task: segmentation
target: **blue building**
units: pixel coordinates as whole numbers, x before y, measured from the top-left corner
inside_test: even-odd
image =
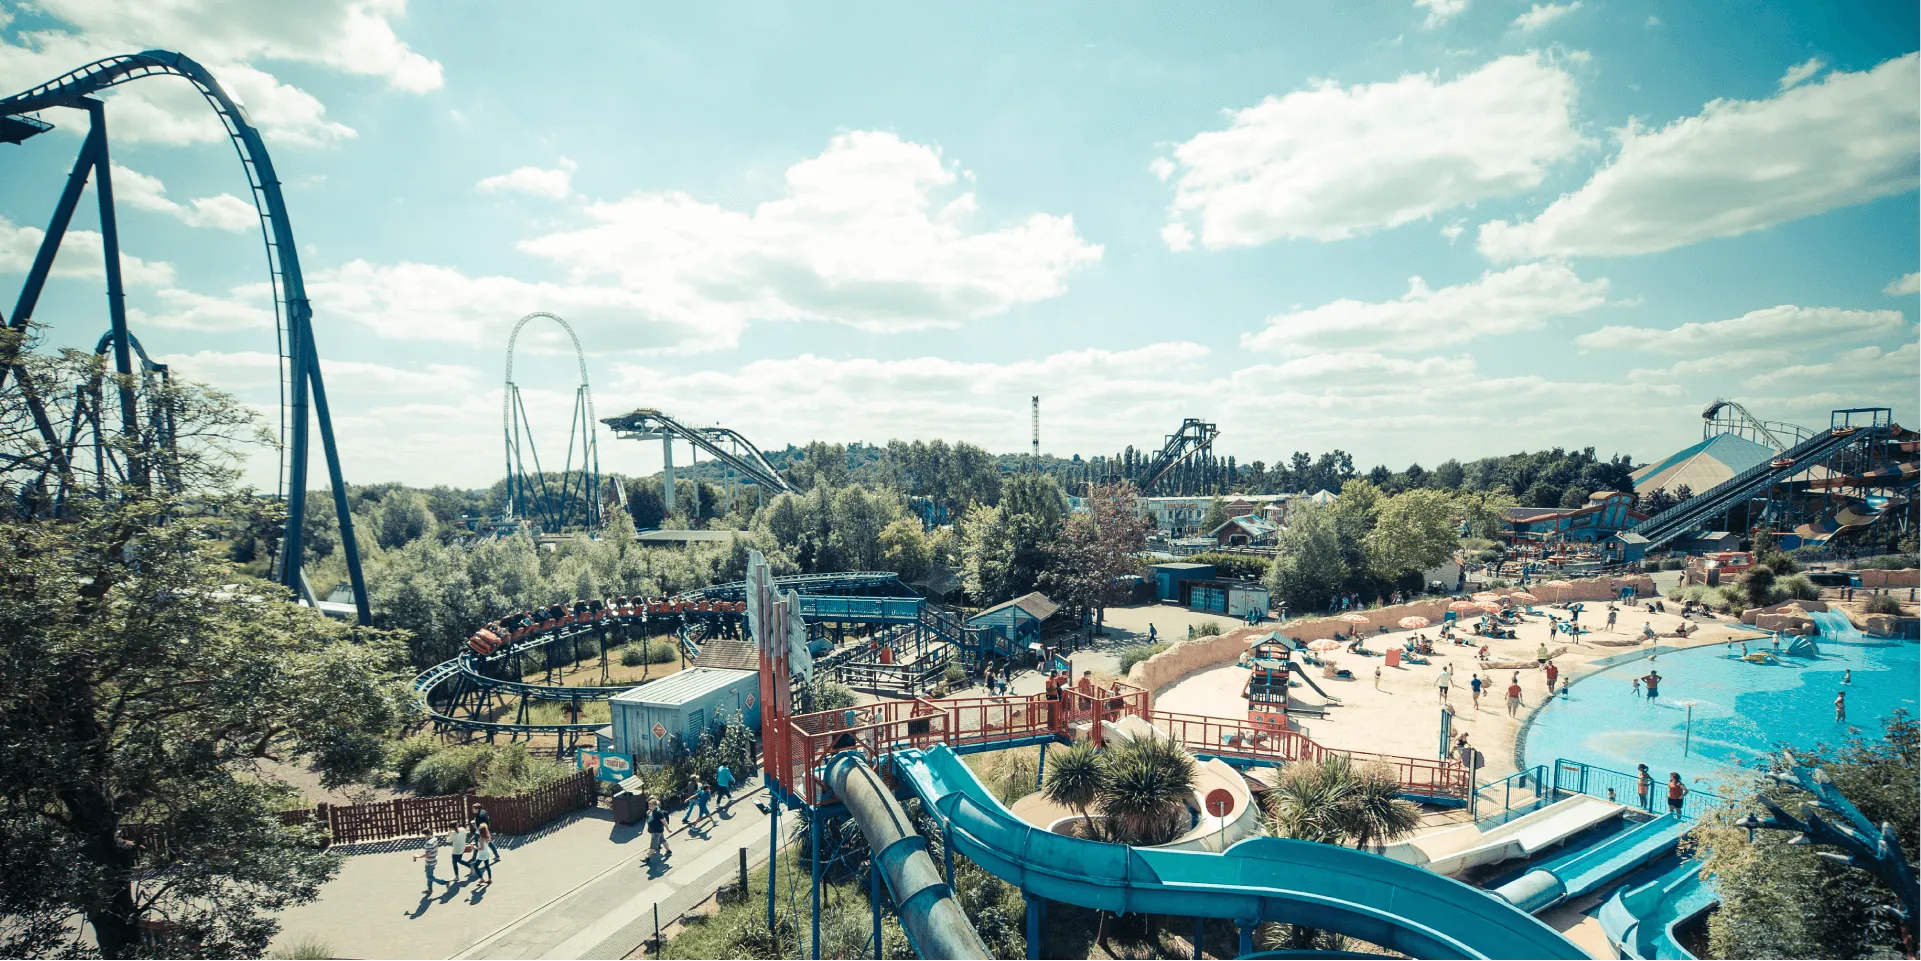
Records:
[[[1028,594],[986,609],[968,618],[965,625],[982,641],[982,647],[1004,657],[1011,656],[1042,642],[1043,624],[1057,613],[1060,605],[1038,592]]]

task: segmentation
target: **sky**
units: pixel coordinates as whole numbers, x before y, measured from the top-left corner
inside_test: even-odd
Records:
[[[1011,453],[1029,448],[1029,397],[1040,395],[1042,451],[1064,457],[1156,445],[1187,416],[1219,424],[1217,452],[1250,463],[1335,448],[1393,467],[1564,445],[1650,461],[1701,438],[1701,408],[1728,396],[1764,418],[1825,427],[1831,408],[1883,405],[1914,425],[1921,386],[1920,60],[1915,3],[1405,0],[1223,4],[563,4],[381,0],[0,0],[0,88],[22,90],[100,57],[160,47],[206,64],[262,131],[285,187],[347,480],[485,486],[500,476],[507,339],[525,314],[550,311],[576,332],[599,417],[644,406],[741,431],[762,446],[938,437]],[[211,110],[182,80],[154,76],[105,95],[131,329],[174,372],[233,393],[276,422],[276,335],[259,228],[240,166]],[[55,131],[0,151],[0,308],[9,311],[85,129],[84,114],[58,109]],[[559,463],[581,370],[565,330],[536,318],[518,336],[513,369],[546,466]],[[38,312],[46,346],[91,345],[108,326],[95,213],[83,205]],[[660,448],[599,435],[603,471],[657,471]],[[272,486],[270,456],[252,474]]]

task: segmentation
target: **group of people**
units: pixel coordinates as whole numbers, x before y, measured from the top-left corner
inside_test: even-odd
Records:
[[[1670,772],[1666,788],[1667,805],[1670,813],[1678,816],[1681,812],[1688,789],[1678,772]],[[1647,764],[1638,764],[1637,787],[1640,806],[1645,810],[1652,811],[1653,778]],[[1614,800],[1613,789],[1609,789],[1610,799]]]
[[[737,780],[729,766],[723,763],[718,766],[710,783],[697,776],[690,778],[687,787],[689,797],[681,822],[683,827],[705,825],[708,821],[729,810]],[[672,853],[669,837],[670,812],[661,805],[658,798],[650,798],[645,821],[645,830],[649,837],[649,857],[671,857]],[[710,810],[710,802],[715,806]]]
[[[1548,697],[1558,692],[1564,698],[1570,695],[1571,679],[1567,677],[1551,662],[1545,662],[1544,671]],[[1523,692],[1518,671],[1513,671],[1505,692],[1508,717],[1515,717],[1523,705]],[[1482,695],[1493,691],[1494,683],[1490,675],[1470,673],[1469,684],[1472,709],[1478,710]],[[1438,673],[1435,681],[1440,701],[1444,705],[1448,704],[1452,687],[1455,681],[1453,665],[1449,664]]]
[[[477,803],[472,806],[469,820],[463,832],[457,829],[444,835],[430,828],[421,830],[422,848],[413,860],[424,861],[426,886],[424,894],[432,895],[437,884],[452,889],[460,884],[478,882],[477,888],[489,887],[493,878],[491,865],[500,859],[500,853],[494,842],[489,815],[481,805]],[[452,848],[453,879],[442,881],[436,875],[442,847]],[[463,883],[459,877],[459,870],[465,866],[471,872]],[[464,838],[455,841],[455,835],[462,833]]]

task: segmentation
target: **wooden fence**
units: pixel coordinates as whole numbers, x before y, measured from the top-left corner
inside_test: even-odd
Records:
[[[332,844],[350,844],[412,836],[428,830],[443,831],[468,824],[473,803],[480,803],[488,813],[492,829],[499,835],[529,834],[571,812],[597,804],[597,792],[593,771],[581,771],[525,794],[498,797],[467,794],[419,798],[402,798],[360,805],[319,805],[311,811],[283,812],[280,821],[289,826],[313,822],[325,824]]]

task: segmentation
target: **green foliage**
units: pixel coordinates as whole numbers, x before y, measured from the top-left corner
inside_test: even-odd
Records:
[[[1863,606],[1864,613],[1875,615],[1886,615],[1899,616],[1904,613],[1900,603],[1892,594],[1882,593],[1870,595]]]
[[[1213,565],[1222,577],[1264,580],[1272,564],[1271,559],[1263,556],[1244,554],[1232,554],[1210,551],[1183,558],[1185,562]]]
[[[1157,737],[1132,740],[1111,749],[1097,797],[1112,839],[1135,845],[1154,845],[1169,842],[1187,827],[1187,800],[1193,789],[1194,765],[1183,749],[1169,741]]]
[[[316,936],[307,935],[290,940],[287,944],[268,953],[265,957],[274,961],[323,961],[337,956],[329,942]]]
[[[1764,606],[1774,602],[1776,572],[1766,564],[1757,564],[1748,571],[1744,583],[1746,595],[1750,606]]]
[[[471,791],[492,796],[508,796],[525,792],[555,782],[571,773],[571,769],[550,760],[533,756],[525,744],[494,745],[478,742],[444,747],[418,760],[410,770],[407,782],[420,796],[443,796]]]
[[[1332,756],[1316,763],[1297,763],[1285,769],[1276,790],[1268,796],[1269,831],[1279,836],[1331,844],[1352,843],[1362,848],[1390,843],[1412,834],[1419,822],[1419,809],[1400,797],[1400,782],[1392,769],[1380,764],[1355,765],[1344,756]]]
[[[620,664],[627,667],[637,667],[647,664],[671,663],[677,660],[680,655],[678,644],[672,638],[657,638],[644,641],[628,643],[619,649]]]
[[[848,687],[830,680],[823,674],[817,674],[800,689],[800,704],[796,713],[810,713],[851,708],[859,703],[859,696]]]
[[[1165,642],[1156,642],[1152,644],[1134,645],[1122,649],[1119,654],[1118,672],[1125,677],[1134,665],[1142,662],[1167,649],[1169,645]]]
[[[1778,580],[1775,592],[1784,600],[1817,600],[1821,597],[1819,588],[1804,575],[1798,574]]]
[[[997,603],[1035,590],[1042,572],[1050,566],[1049,546],[1061,531],[1066,517],[1066,498],[1053,478],[1035,473],[1014,476],[1003,483],[999,506],[974,505],[961,520],[960,562],[963,587],[976,602],[987,604]]]
[[[278,590],[256,590],[228,559],[221,518],[258,509],[253,496],[231,490],[233,450],[256,433],[247,411],[226,397],[179,384],[139,387],[142,414],[159,404],[170,411],[179,434],[177,469],[186,493],[175,495],[134,482],[103,497],[73,496],[60,523],[0,516],[0,662],[7,666],[8,697],[0,698],[0,956],[41,956],[69,951],[75,920],[88,925],[103,956],[260,956],[277,930],[277,914],[312,899],[338,868],[338,858],[312,844],[311,832],[285,829],[273,815],[285,788],[261,783],[250,759],[267,754],[316,767],[328,787],[370,779],[387,763],[386,740],[409,712],[400,645],[386,633],[354,630],[292,603]],[[65,366],[25,357],[0,394],[0,411],[20,411],[19,378],[28,376],[46,398],[73,397],[91,359]],[[156,453],[143,437],[115,437],[116,456],[154,471]],[[35,464],[30,431],[0,434],[0,453],[11,463]],[[142,943],[139,922],[151,913],[167,916],[174,926],[154,944]],[[126,845],[141,836],[166,838],[165,845]]]
[[[1917,566],[1917,560],[1915,555],[1911,553],[1872,556],[1855,562],[1851,565],[1857,569],[1874,569],[1891,570],[1912,569]]]
[[[1117,579],[1139,573],[1143,567],[1138,557],[1153,523],[1138,511],[1138,493],[1131,483],[1094,486],[1085,501],[1085,510],[1067,517],[1060,532],[1045,549],[1046,570],[1038,577],[1038,586],[1068,608],[1094,612],[1097,623],[1102,619]]]
[[[422,734],[407,738],[391,746],[389,753],[389,764],[398,783],[406,783],[415,767],[421,761],[440,750],[442,746],[438,739],[428,735]]]
[[[1394,581],[1404,573],[1429,569],[1450,558],[1459,545],[1455,515],[1459,512],[1454,498],[1442,491],[1416,489],[1383,500],[1377,509],[1372,528],[1364,537],[1369,570],[1382,580]]]
[[[1303,503],[1293,509],[1289,525],[1279,533],[1277,556],[1265,581],[1273,595],[1283,600],[1290,609],[1301,612],[1325,609],[1331,600],[1344,590],[1350,574],[1334,510],[1311,503]]]
[[[1199,526],[1200,531],[1204,533],[1211,533],[1229,520],[1225,499],[1217,495],[1211,499],[1204,513]]]
[[[1223,632],[1220,622],[1209,619],[1195,626],[1195,636],[1200,637],[1220,636]]]
[[[1775,957],[1828,958],[1899,957],[1903,951],[1895,916],[1896,896],[1865,871],[1823,860],[1820,846],[1791,845],[1791,832],[1761,830],[1750,844],[1746,830],[1733,823],[1745,813],[1760,810],[1755,794],[1768,795],[1792,814],[1808,799],[1797,788],[1756,779],[1737,788],[1744,801],[1724,811],[1710,812],[1690,838],[1706,869],[1717,877],[1722,904],[1708,921],[1708,939],[1713,956],[1728,958]],[[1914,719],[1899,711],[1887,721],[1878,740],[1852,739],[1841,745],[1796,753],[1803,762],[1820,767],[1871,823],[1892,825],[1901,850],[1914,865],[1921,808],[1917,806],[1918,754]]]
[[[1800,569],[1798,564],[1788,554],[1778,550],[1771,550],[1763,554],[1757,552],[1757,558],[1758,562],[1767,566],[1778,576],[1783,577],[1797,573]]]
[[[1042,793],[1050,802],[1074,809],[1082,815],[1087,838],[1099,840],[1100,834],[1089,814],[1089,809],[1097,800],[1106,781],[1108,756],[1090,741],[1077,741],[1066,750],[1058,752],[1046,772]]]

